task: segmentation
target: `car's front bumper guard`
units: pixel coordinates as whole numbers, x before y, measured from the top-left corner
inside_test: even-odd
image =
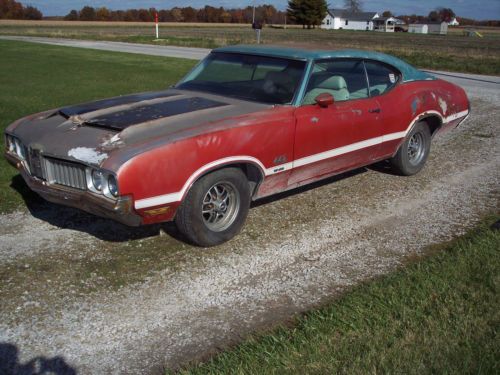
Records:
[[[90,192],[67,187],[60,185],[53,185],[30,175],[26,169],[23,162],[6,151],[5,156],[8,162],[17,168],[30,189],[34,191],[46,200],[55,203],[80,209],[95,215],[112,219],[129,226],[138,226],[142,224],[142,218],[133,210],[133,199],[128,196],[121,197],[116,200],[109,199],[103,196],[97,196]]]

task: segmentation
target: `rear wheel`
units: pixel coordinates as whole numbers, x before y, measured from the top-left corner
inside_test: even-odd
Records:
[[[425,122],[419,122],[410,132],[394,157],[390,161],[393,168],[399,174],[408,176],[418,173],[424,166],[430,152],[431,137],[429,128]]]
[[[185,235],[191,243],[201,246],[214,246],[229,240],[239,233],[245,221],[250,205],[250,191],[248,182],[243,172],[236,168],[226,168],[211,173],[200,178],[192,187],[178,210],[175,221],[179,231]]]

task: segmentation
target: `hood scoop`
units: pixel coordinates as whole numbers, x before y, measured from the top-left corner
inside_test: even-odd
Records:
[[[115,112],[90,119],[85,120],[83,125],[101,127],[121,131],[131,126],[172,116],[184,114],[200,110],[226,106],[228,104],[201,97],[191,97],[147,105],[139,106],[129,109]]]
[[[92,102],[78,105],[65,107],[59,110],[60,114],[67,118],[103,109],[121,105],[134,103],[142,101],[169,97],[179,95],[169,90],[164,91],[154,92],[126,95]]]

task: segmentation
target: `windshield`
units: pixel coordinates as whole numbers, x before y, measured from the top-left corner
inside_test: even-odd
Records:
[[[295,92],[301,80],[306,63],[302,61],[253,55],[222,53],[214,52],[206,58],[181,81],[176,87],[180,89],[204,91],[220,95],[253,101],[274,104],[286,104],[292,102]]]

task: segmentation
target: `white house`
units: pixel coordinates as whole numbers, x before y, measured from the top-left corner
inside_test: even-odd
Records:
[[[460,24],[455,16],[449,23],[448,21],[448,25],[451,26],[459,26]]]
[[[320,27],[323,29],[333,29],[338,30],[338,29],[361,30],[373,30],[373,20],[379,17],[378,12],[366,12],[352,13],[345,9],[329,9]]]

